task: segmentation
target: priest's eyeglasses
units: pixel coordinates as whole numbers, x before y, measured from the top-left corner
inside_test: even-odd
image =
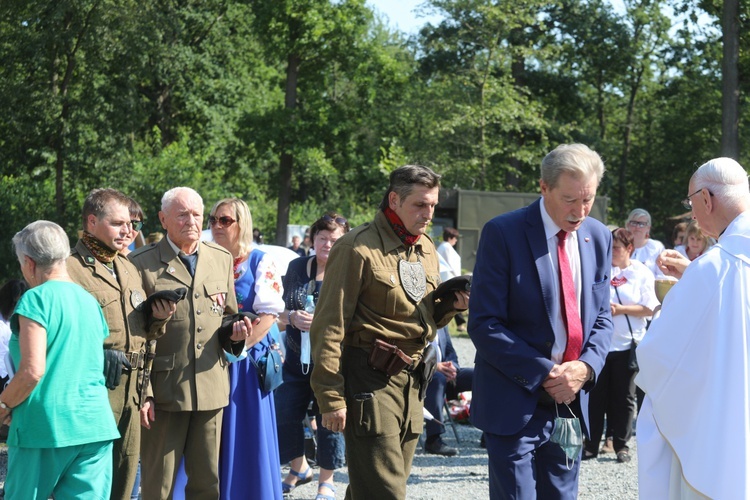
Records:
[[[689,195],[684,199],[681,202],[683,206],[686,210],[692,210],[692,201],[690,198],[695,195],[701,192],[701,191],[706,188],[701,188]],[[713,196],[713,192],[712,194],[711,191],[708,191],[710,196]]]

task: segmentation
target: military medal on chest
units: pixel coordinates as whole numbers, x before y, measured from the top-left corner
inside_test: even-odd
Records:
[[[225,306],[225,293],[218,293],[211,296],[212,304],[210,308],[213,315],[223,315],[224,310]]]
[[[424,268],[421,261],[411,262],[401,259],[398,264],[398,271],[402,286],[410,299],[417,303],[424,297],[426,290],[426,277]]]

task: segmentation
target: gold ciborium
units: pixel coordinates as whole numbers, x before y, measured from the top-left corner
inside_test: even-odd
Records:
[[[676,284],[678,280],[672,277],[663,277],[655,280],[655,291],[658,301],[663,304],[664,299],[667,294],[672,287]]]

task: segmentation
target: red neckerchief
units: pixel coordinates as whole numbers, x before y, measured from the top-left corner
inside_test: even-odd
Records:
[[[413,246],[419,239],[420,235],[413,235],[407,231],[400,218],[393,210],[386,206],[384,213],[391,227],[402,242],[408,247]]]

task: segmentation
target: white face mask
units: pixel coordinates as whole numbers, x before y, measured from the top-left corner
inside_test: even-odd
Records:
[[[310,332],[306,331],[301,331],[301,338],[300,361],[302,365],[302,370],[303,374],[308,374],[311,360],[311,353]]]

